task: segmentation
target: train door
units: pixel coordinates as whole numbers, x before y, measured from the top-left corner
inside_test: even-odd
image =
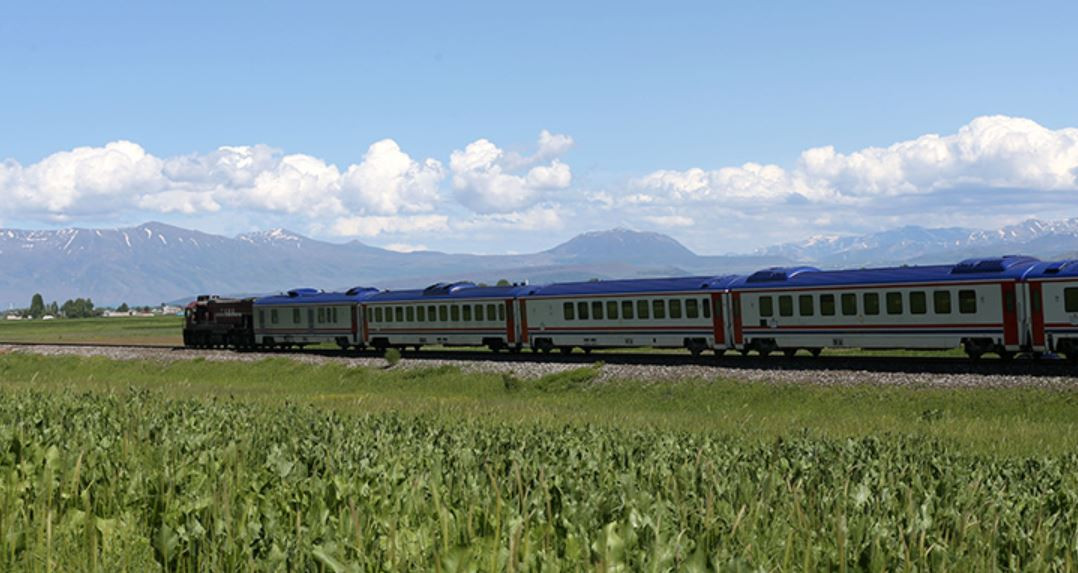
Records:
[[[307,308],[307,331],[313,331],[315,324],[315,316],[313,308]]]
[[[1043,352],[1047,350],[1046,345],[1045,326],[1042,283],[1034,281],[1027,283],[1029,291],[1029,303],[1028,305],[1032,338],[1031,345],[1033,351],[1039,352]]]
[[[506,331],[507,343],[511,345],[516,344],[517,339],[516,332],[515,309],[513,303],[513,299],[504,299],[504,307],[506,315],[506,319],[505,323],[506,327]],[[522,298],[520,301],[520,306],[523,307],[525,302]]]
[[[1001,284],[1003,311],[1004,339],[1004,344],[1008,350],[1018,350],[1020,345],[1019,332],[1016,287],[1016,282],[1006,282]]]
[[[714,347],[721,349],[726,348],[724,316],[721,293],[713,292],[710,295],[711,306],[713,310],[712,315],[712,322],[714,337]]]
[[[742,322],[741,292],[733,292],[731,295],[731,315],[734,346],[740,348],[744,345],[743,335]]]
[[[362,321],[362,332],[360,333],[359,340],[365,344],[369,342],[369,324],[368,317],[369,315],[368,306],[364,304],[365,305],[357,305],[357,308],[360,313]]]

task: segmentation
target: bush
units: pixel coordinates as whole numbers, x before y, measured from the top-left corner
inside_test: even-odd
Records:
[[[388,369],[396,366],[400,362],[401,358],[401,353],[399,349],[395,348],[388,348],[385,353],[384,358],[386,360]]]

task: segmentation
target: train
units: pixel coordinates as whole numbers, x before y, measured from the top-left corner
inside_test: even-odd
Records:
[[[328,343],[347,349],[380,351],[429,346],[479,346],[497,352],[565,353],[614,348],[681,348],[696,356],[706,352],[793,356],[800,352],[814,355],[831,348],[939,350],[961,348],[973,360],[991,353],[1007,361],[1020,354],[1038,358],[1053,353],[1078,363],[1078,260],[1044,262],[1032,257],[1010,255],[962,260],[956,264],[834,270],[822,270],[807,266],[766,268],[750,274],[487,286],[464,282],[439,283],[415,290],[384,290],[360,286],[336,293],[302,287],[272,296],[237,299],[201,296],[185,308],[184,344],[196,348],[285,349]]]

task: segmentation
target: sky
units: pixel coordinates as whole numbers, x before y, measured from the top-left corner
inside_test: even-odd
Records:
[[[154,220],[226,235],[280,227],[328,241],[357,240],[391,249],[492,253],[542,250],[581,232],[619,227],[667,233],[703,255],[738,252],[819,235],[861,234],[907,225],[991,228],[1028,219],[1078,216],[1078,3],[950,2],[730,2],[357,3],[306,2],[63,3],[43,1],[0,5],[0,228],[119,227]]]

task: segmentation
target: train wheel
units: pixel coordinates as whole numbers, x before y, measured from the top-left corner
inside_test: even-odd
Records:
[[[717,358],[723,358],[726,352],[726,349],[718,348],[717,347],[714,351],[716,359]]]
[[[1000,359],[1005,362],[1009,362],[1013,360],[1015,356],[1014,352],[1004,350],[997,353]]]
[[[771,353],[771,349],[760,349],[758,352],[760,357],[768,357]]]
[[[798,349],[794,348],[788,348],[783,350],[783,355],[787,358],[793,358],[796,354]]]
[[[585,355],[590,355],[592,351],[592,349],[588,347],[584,347],[583,350]]]
[[[814,358],[819,357],[823,349],[819,348],[812,348],[808,350]]]
[[[572,353],[573,351],[573,347],[569,346],[563,346],[559,348],[560,353],[564,355],[568,355]]]

